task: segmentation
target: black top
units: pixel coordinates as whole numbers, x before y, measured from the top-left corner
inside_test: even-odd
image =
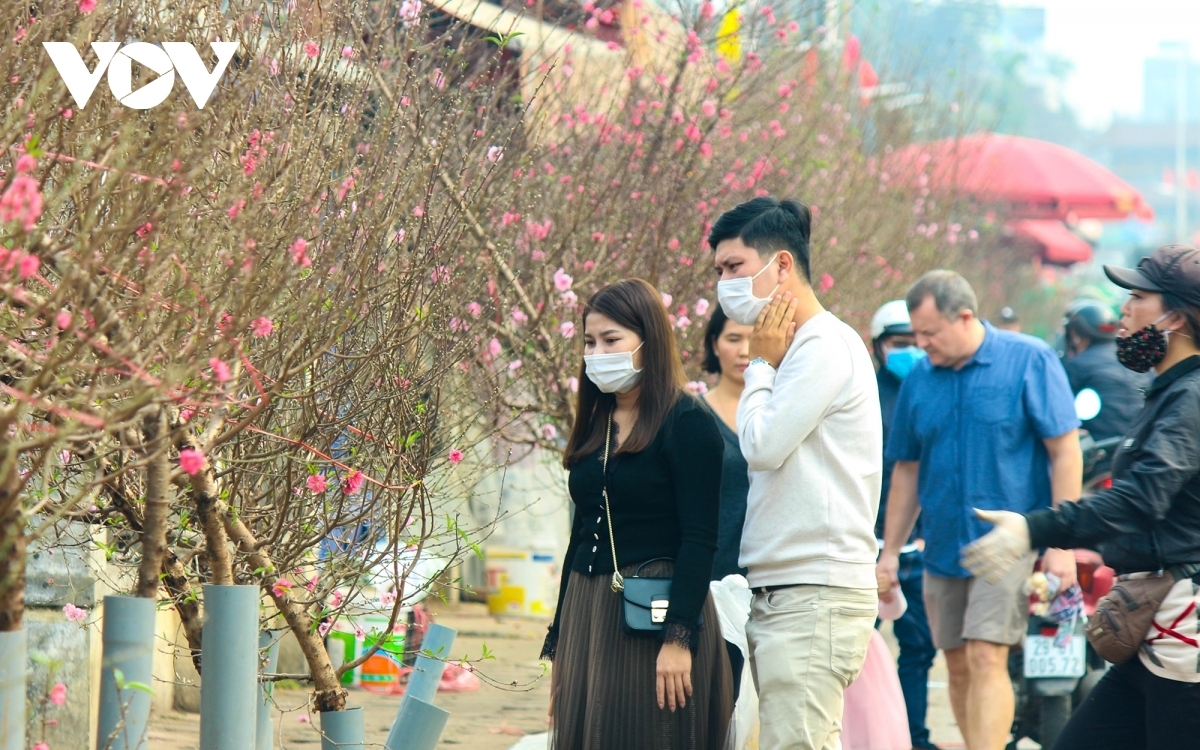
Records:
[[[1093,389],[1101,398],[1101,409],[1095,418],[1084,422],[1083,426],[1096,441],[1122,436],[1137,417],[1143,406],[1143,390],[1150,385],[1153,375],[1136,373],[1120,364],[1116,356],[1116,346],[1113,341],[1093,342],[1085,351],[1063,361],[1073,392],[1077,394],[1087,388]]]
[[[883,446],[887,445],[888,437],[893,420],[902,382],[895,374],[882,367],[877,372],[877,383],[881,408],[883,432]],[[884,451],[881,493],[875,529],[876,539],[884,539],[887,502],[895,460],[888,459]],[[908,541],[912,542],[920,536],[920,524],[918,519]]]
[[[666,556],[676,561],[664,631],[676,642],[695,644],[688,636],[696,626],[707,596],[717,538],[723,445],[714,416],[693,397],[682,393],[649,447],[637,453],[612,453],[608,463],[608,490],[619,566],[623,567]],[[571,535],[564,562],[557,610],[543,654],[552,658],[562,609],[571,570],[585,575],[610,577],[613,571],[608,530],[604,516],[602,448],[571,468],[568,485],[575,509]]]
[[[1200,563],[1200,355],[1187,358],[1160,375],[1148,390],[1144,409],[1131,425],[1113,458],[1113,487],[1074,503],[1062,503],[1058,509],[1039,510],[1027,516],[1033,547],[1069,548],[1099,544],[1104,561],[1120,574],[1156,570],[1181,564]]]
[[[749,487],[748,465],[740,449],[740,441],[737,433],[726,424],[702,397],[699,401],[712,413],[724,443],[720,493],[720,503],[717,548],[714,558],[712,580],[720,580],[729,574],[747,575],[747,569],[739,566],[740,544],[745,520]]]

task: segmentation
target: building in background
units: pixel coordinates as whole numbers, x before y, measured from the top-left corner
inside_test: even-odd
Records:
[[[1200,163],[1200,62],[1193,58],[1185,46],[1165,42],[1157,55],[1147,58],[1143,64],[1143,108],[1139,117],[1115,120],[1097,142],[1094,156],[1141,192],[1155,210],[1156,220],[1152,226],[1110,227],[1100,246],[1127,245],[1126,260],[1135,260],[1155,246],[1181,237],[1193,243],[1200,242]],[[1181,223],[1179,209],[1182,201],[1184,212]]]

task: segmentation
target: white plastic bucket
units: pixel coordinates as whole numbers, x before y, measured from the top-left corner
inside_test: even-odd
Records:
[[[489,612],[494,615],[512,615],[542,617],[552,617],[557,603],[559,579],[558,563],[554,552],[542,550],[526,550],[507,548],[490,548],[485,551],[485,564]]]

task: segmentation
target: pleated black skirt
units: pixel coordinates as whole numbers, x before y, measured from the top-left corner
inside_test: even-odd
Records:
[[[728,656],[711,596],[707,599],[692,665],[693,694],[683,710],[658,709],[656,693],[656,663],[660,645],[658,639],[626,636],[620,628],[621,597],[610,589],[610,575],[588,576],[572,571],[564,601],[552,679],[555,692],[549,750],[722,750],[733,709],[733,683]],[[640,575],[670,577],[674,563],[664,561],[647,564]],[[631,575],[636,566],[628,566],[621,573]]]

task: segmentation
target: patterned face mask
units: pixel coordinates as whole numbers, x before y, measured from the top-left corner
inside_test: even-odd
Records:
[[[1156,326],[1170,314],[1166,313],[1153,323],[1138,331],[1116,339],[1117,359],[1125,367],[1135,372],[1142,373],[1146,372],[1161,362],[1165,358],[1167,350],[1167,332],[1158,330]]]

